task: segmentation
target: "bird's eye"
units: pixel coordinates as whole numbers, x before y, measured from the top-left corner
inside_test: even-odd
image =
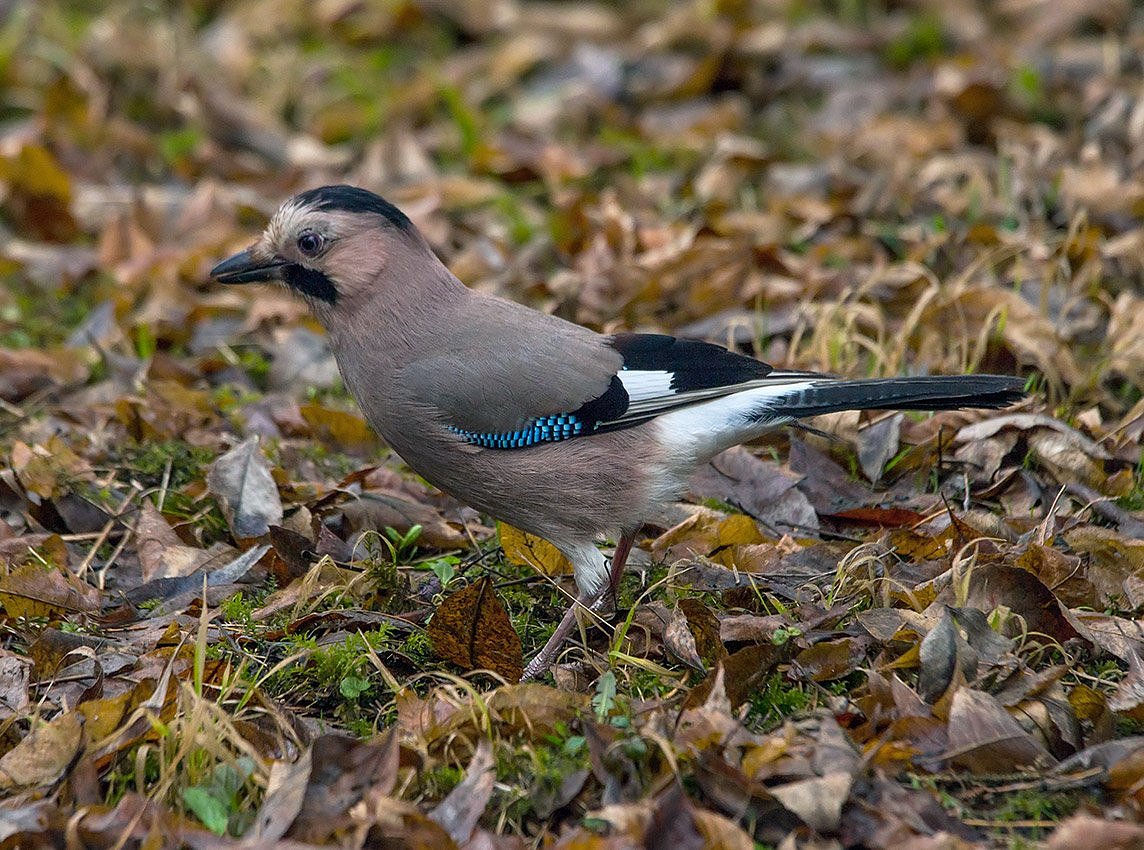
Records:
[[[299,235],[297,241],[297,246],[299,250],[304,256],[311,257],[315,257],[322,249],[324,242],[323,238],[317,233],[310,230],[306,230]]]

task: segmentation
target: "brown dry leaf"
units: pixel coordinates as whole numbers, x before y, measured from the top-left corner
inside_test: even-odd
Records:
[[[1133,716],[1139,716],[1144,708],[1144,664],[1138,651],[1133,651],[1128,658],[1128,673],[1117,685],[1115,693],[1108,698],[1107,705],[1111,710]]]
[[[286,834],[303,808],[312,771],[312,747],[306,747],[294,762],[275,760],[271,766],[265,795],[252,829],[253,836],[262,841],[276,841]]]
[[[899,448],[901,427],[904,417],[903,413],[896,413],[881,419],[858,432],[857,453],[861,469],[868,480],[875,485],[881,479],[884,467],[897,453]]]
[[[1047,844],[1047,850],[1077,850],[1081,848],[1099,847],[1103,850],[1138,850],[1144,846],[1144,825],[1110,820],[1105,820],[1086,814],[1081,814],[1072,817],[1065,821],[1054,831]]]
[[[1063,536],[1068,545],[1075,551],[1088,556],[1092,559],[1088,572],[1089,580],[1107,595],[1132,598],[1141,594],[1139,590],[1128,590],[1127,581],[1144,577],[1144,540],[1127,538],[1110,529],[1089,525],[1081,525],[1066,532]]]
[[[696,640],[688,625],[688,619],[682,610],[676,609],[664,625],[662,636],[664,646],[671,654],[675,658],[686,665],[701,672],[706,673],[706,667],[696,648]]]
[[[726,566],[730,566],[727,562],[733,555],[732,546],[759,543],[765,540],[754,521],[750,517],[740,514],[728,516],[716,511],[701,507],[688,518],[663,533],[651,544],[651,552],[658,559],[671,562],[683,558],[713,555]]]
[[[1069,622],[1080,635],[1102,650],[1126,662],[1134,654],[1144,649],[1144,622],[1132,620],[1105,613],[1080,610],[1070,610],[1065,613]]]
[[[686,617],[688,627],[694,639],[695,647],[699,657],[707,664],[714,664],[728,654],[723,642],[719,620],[714,613],[699,599],[688,597],[680,600],[679,608]]]
[[[793,471],[802,475],[798,488],[807,498],[818,514],[834,514],[854,508],[867,506],[878,501],[879,497],[866,487],[851,478],[837,463],[805,441],[792,437],[790,443],[789,467]]]
[[[270,524],[281,524],[283,516],[282,503],[268,464],[259,446],[258,437],[252,436],[215,460],[207,472],[206,480],[211,492],[218,497],[235,540],[246,540],[267,535]]]
[[[360,741],[334,734],[322,735],[314,741],[310,758],[311,765],[303,801],[293,822],[284,833],[295,840],[323,843],[350,824],[352,810],[363,798],[388,795],[396,784],[400,746],[395,730],[391,730],[371,741]],[[285,800],[293,806],[292,798]]]
[[[1080,372],[1073,354],[1066,346],[1051,322],[1015,292],[1001,288],[972,285],[966,287],[952,297],[935,300],[923,313],[922,319],[929,327],[942,329],[943,333],[963,334],[971,338],[996,325],[1006,346],[1021,360],[1035,363],[1052,384],[1076,384],[1080,378]]]
[[[137,548],[144,582],[160,578],[175,578],[189,576],[212,561],[214,557],[210,552],[185,545],[163,516],[150,502],[145,500],[141,508],[136,526]]]
[[[817,516],[804,495],[795,489],[802,477],[785,470],[777,464],[759,459],[742,447],[736,447],[720,454],[693,475],[689,484],[692,495],[698,499],[714,498],[737,507],[770,527],[785,530],[792,527],[814,529],[818,527]]]
[[[736,823],[720,815],[702,808],[695,807],[692,814],[696,829],[704,841],[704,846],[710,850],[752,850],[756,845],[752,838]]]
[[[792,673],[798,677],[818,682],[823,682],[841,678],[855,671],[866,657],[866,649],[868,644],[857,638],[846,637],[838,639],[818,642],[797,654],[792,662]]]
[[[1013,564],[1037,576],[1056,596],[1066,607],[1094,607],[1099,600],[1097,589],[1087,577],[1079,558],[1071,556],[1051,547],[1030,543],[1024,552],[1014,559]]]
[[[539,736],[551,734],[562,724],[566,724],[588,705],[588,695],[554,688],[536,683],[523,683],[499,687],[488,697],[488,707],[495,712],[503,729],[514,733],[525,732]]]
[[[1024,618],[1024,627],[1031,633],[1040,633],[1062,642],[1076,636],[1077,632],[1062,611],[1060,603],[1050,590],[1034,575],[1024,570],[999,564],[980,564],[971,569],[966,607],[976,608],[988,615],[1001,605]]]
[[[28,689],[32,664],[31,660],[24,656],[4,650],[0,650],[0,722],[24,711],[29,704]]]
[[[777,630],[791,625],[791,619],[783,614],[761,616],[752,614],[726,616],[720,622],[720,639],[726,643],[738,643],[742,642],[769,643]]]
[[[843,806],[847,801],[854,778],[849,772],[833,772],[824,775],[770,787],[771,792],[785,808],[797,814],[806,824],[819,833],[832,833],[837,831]]]
[[[84,718],[84,726],[87,740],[94,744],[102,743],[118,729],[128,713],[153,694],[153,686],[140,683],[133,688],[118,695],[95,699],[88,699],[80,702],[77,709]]]
[[[919,649],[919,660],[918,693],[927,703],[934,704],[947,691],[960,670],[963,680],[971,680],[976,673],[977,656],[961,636],[954,623],[950,610],[946,607],[937,625],[928,632],[921,642]]]
[[[466,770],[465,778],[453,788],[445,798],[428,814],[429,818],[442,826],[454,841],[461,845],[465,844],[470,838],[491,797],[496,777],[493,750],[489,742],[482,738]]]
[[[446,521],[436,509],[429,505],[411,500],[398,493],[382,489],[367,489],[341,505],[348,529],[354,534],[366,531],[383,531],[390,527],[402,533],[419,524],[422,530],[417,539],[419,543],[438,549],[468,548],[472,541],[464,529]]]
[[[507,612],[492,586],[492,581],[486,576],[470,586],[447,597],[437,610],[429,624],[427,630],[435,655],[452,662],[465,670],[482,669],[492,670],[511,682],[518,682],[523,674],[523,657],[521,640],[513,628]]]
[[[948,722],[949,749],[945,755],[955,764],[977,773],[1007,773],[1017,769],[1042,769],[1056,762],[1041,743],[1023,729],[997,701],[987,693],[962,687],[953,695]]]
[[[83,738],[83,717],[75,711],[69,711],[46,723],[33,726],[32,731],[0,758],[0,789],[11,792],[19,789],[45,786],[57,781],[78,754]]]
[[[785,657],[786,649],[768,643],[745,647],[723,659],[715,670],[709,673],[706,678],[692,689],[684,703],[685,708],[702,705],[710,696],[717,677],[722,677],[731,708],[736,710],[745,702],[756,686]]]
[[[511,564],[531,567],[548,576],[567,575],[573,572],[572,564],[557,548],[544,539],[520,530],[506,523],[497,522],[498,537],[507,561]]]
[[[99,591],[66,570],[29,563],[18,568],[0,579],[0,600],[9,616],[25,618],[50,617],[73,612],[91,612],[99,609],[102,597]]]

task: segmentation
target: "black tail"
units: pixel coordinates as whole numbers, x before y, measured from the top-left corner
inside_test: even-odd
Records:
[[[841,411],[866,409],[934,411],[967,408],[1003,408],[1026,397],[1023,380],[1017,377],[992,375],[964,375],[958,376],[907,377],[826,382],[795,392],[774,402],[765,412],[765,418],[800,418]]]

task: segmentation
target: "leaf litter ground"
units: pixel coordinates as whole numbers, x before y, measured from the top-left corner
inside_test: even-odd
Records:
[[[1129,3],[888,4],[704,3],[559,6],[533,3],[285,4],[238,0],[160,10],[128,2],[17,4],[0,21],[3,87],[0,343],[0,844],[25,847],[424,846],[934,848],[1139,846],[1144,840],[1144,468],[1144,356],[1141,11]],[[543,644],[573,591],[565,561],[550,547],[427,488],[375,439],[356,411],[304,306],[275,290],[237,291],[209,285],[206,270],[252,237],[284,195],[329,181],[368,185],[401,204],[463,281],[601,329],[659,329],[716,340],[780,365],[867,375],[977,370],[1027,375],[1032,398],[1010,412],[823,416],[812,432],[786,431],[720,457],[695,477],[689,498],[649,522],[612,608],[584,624],[546,682],[519,684],[522,662]]]

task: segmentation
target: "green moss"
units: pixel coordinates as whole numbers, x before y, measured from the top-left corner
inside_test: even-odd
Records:
[[[921,15],[911,20],[903,33],[887,45],[883,54],[884,61],[893,69],[904,70],[916,61],[936,59],[948,51],[949,45],[939,18],[931,15]]]
[[[1135,512],[1144,511],[1144,460],[1140,460],[1134,471],[1132,488],[1122,496],[1118,497],[1115,501],[1118,506],[1126,511]]]
[[[776,672],[769,676],[748,698],[748,709],[745,721],[750,728],[759,729],[772,728],[787,717],[807,710],[812,702],[812,696],[801,685],[789,683],[781,673]]]
[[[203,477],[206,467],[214,460],[215,454],[209,449],[176,440],[128,444],[117,459],[132,471],[134,477],[147,487],[160,486],[169,464],[170,476],[167,485],[169,489],[176,490]]]
[[[996,809],[993,816],[997,821],[1050,821],[1054,822],[1064,819],[1075,812],[1079,804],[1078,796],[1065,792],[1045,792],[1033,790],[1023,790],[1006,796],[1003,804]]]

